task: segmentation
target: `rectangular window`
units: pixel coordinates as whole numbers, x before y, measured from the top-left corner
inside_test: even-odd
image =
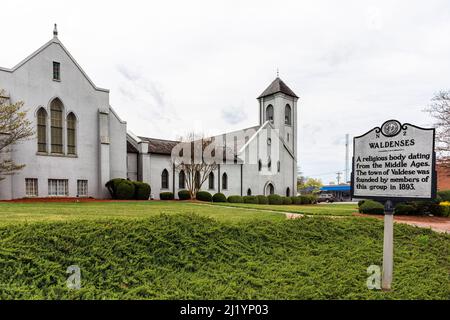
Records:
[[[68,180],[66,179],[49,179],[48,182],[48,195],[51,196],[68,196]]]
[[[29,197],[38,196],[38,179],[32,178],[27,178],[25,179],[26,189],[26,196]]]
[[[88,180],[78,180],[77,183],[77,194],[79,197],[88,196]]]
[[[60,63],[58,62],[53,62],[53,80],[60,81]]]

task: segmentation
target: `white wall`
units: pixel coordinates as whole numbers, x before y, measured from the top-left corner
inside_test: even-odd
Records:
[[[16,145],[12,155],[15,162],[21,164],[27,164],[24,169],[12,177],[8,187],[8,179],[0,181],[0,190],[11,188],[11,193],[1,192],[0,197],[4,199],[25,197],[25,178],[38,178],[39,197],[48,196],[48,179],[69,179],[69,196],[73,197],[77,195],[77,179],[88,180],[88,188],[89,196],[96,197],[102,196],[99,191],[103,188],[99,183],[99,117],[98,112],[99,108],[109,109],[109,93],[103,89],[95,88],[56,41],[51,43],[43,50],[18,68],[11,72],[0,69],[0,88],[4,88],[11,97],[11,102],[24,101],[25,107],[28,111],[28,118],[36,129],[37,122],[36,113],[39,107],[43,107],[50,118],[50,103],[56,96],[64,103],[63,118],[71,111],[76,115],[77,119],[76,139],[77,143],[77,156],[59,155],[42,155],[37,153],[37,137]],[[118,177],[126,177],[126,124],[118,120],[114,115],[110,115],[111,138],[110,153],[114,163],[111,169],[111,175]],[[61,81],[53,81],[53,60],[61,63]],[[50,128],[47,132],[48,149],[50,152]],[[66,124],[64,120],[63,131],[64,141],[66,141]]]

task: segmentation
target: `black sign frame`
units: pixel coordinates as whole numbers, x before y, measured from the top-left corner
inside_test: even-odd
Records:
[[[378,201],[384,203],[390,200],[395,202],[418,201],[425,201],[432,200],[436,199],[437,193],[437,180],[436,163],[435,140],[435,128],[425,128],[421,127],[408,123],[401,124],[398,120],[391,119],[384,122],[381,127],[376,127],[359,136],[353,137],[353,152],[352,161],[351,184],[351,190],[350,194],[352,199],[369,199]],[[355,144],[355,140],[363,137],[375,130],[376,133],[381,134],[387,137],[394,137],[404,130],[408,129],[409,126],[414,127],[421,130],[431,131],[433,132],[432,151],[432,159],[431,182],[431,197],[427,198],[421,197],[397,197],[393,196],[389,197],[377,196],[354,196],[354,172]],[[382,129],[386,123],[390,122],[395,122],[400,124],[400,131],[393,135],[388,135],[384,134]]]

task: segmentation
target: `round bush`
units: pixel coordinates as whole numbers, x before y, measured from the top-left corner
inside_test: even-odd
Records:
[[[206,191],[198,191],[196,195],[196,199],[200,201],[209,202],[213,201],[212,200],[212,194]]]
[[[160,200],[173,200],[174,198],[174,194],[171,192],[163,192],[161,193],[160,194]]]
[[[257,197],[258,199],[258,203],[261,204],[268,204],[268,198],[266,196],[262,195],[258,195]]]
[[[116,197],[116,199],[123,200],[130,200],[134,199],[135,191],[135,186],[133,182],[127,180],[123,180],[117,185],[115,193]]]
[[[231,195],[233,196],[229,196],[227,200],[230,203],[243,203],[243,197],[238,195]]]
[[[411,215],[415,213],[416,211],[415,205],[403,203],[400,203],[395,206],[395,211],[393,212],[397,215]]]
[[[227,200],[226,196],[222,193],[217,193],[213,195],[212,200],[214,202],[220,203],[223,202],[227,202]]]
[[[244,203],[253,204],[259,204],[258,199],[258,197],[256,196],[244,196],[243,199]]]
[[[149,184],[142,182],[137,181],[133,181],[133,182],[135,189],[135,193],[134,198],[137,200],[148,200],[150,196],[151,192],[151,188]]]
[[[298,197],[291,197],[292,204],[299,205],[303,204],[302,203],[302,197],[300,196],[296,196]]]
[[[374,214],[383,215],[384,213],[384,208],[383,204],[380,203],[372,200],[366,200],[359,208],[360,213],[369,214]]]
[[[190,200],[191,198],[190,194],[188,190],[181,190],[178,192],[178,196],[179,200]]]
[[[283,204],[283,200],[281,196],[274,194],[268,196],[268,201],[270,205],[281,205]]]
[[[113,199],[117,199],[117,195],[116,194],[117,190],[117,186],[123,181],[126,181],[126,179],[120,178],[116,178],[109,180],[105,185],[105,186],[108,190],[109,191],[111,196]]]
[[[283,205],[291,205],[292,203],[292,199],[289,197],[284,197],[282,198],[283,202]]]

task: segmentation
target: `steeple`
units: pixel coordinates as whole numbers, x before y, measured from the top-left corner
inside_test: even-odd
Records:
[[[272,95],[276,93],[280,92],[292,97],[297,98],[299,97],[280,79],[277,71],[277,77],[264,91],[258,98],[258,99]]]
[[[55,22],[54,27],[53,33],[54,37],[57,37],[58,35],[57,25]]]

